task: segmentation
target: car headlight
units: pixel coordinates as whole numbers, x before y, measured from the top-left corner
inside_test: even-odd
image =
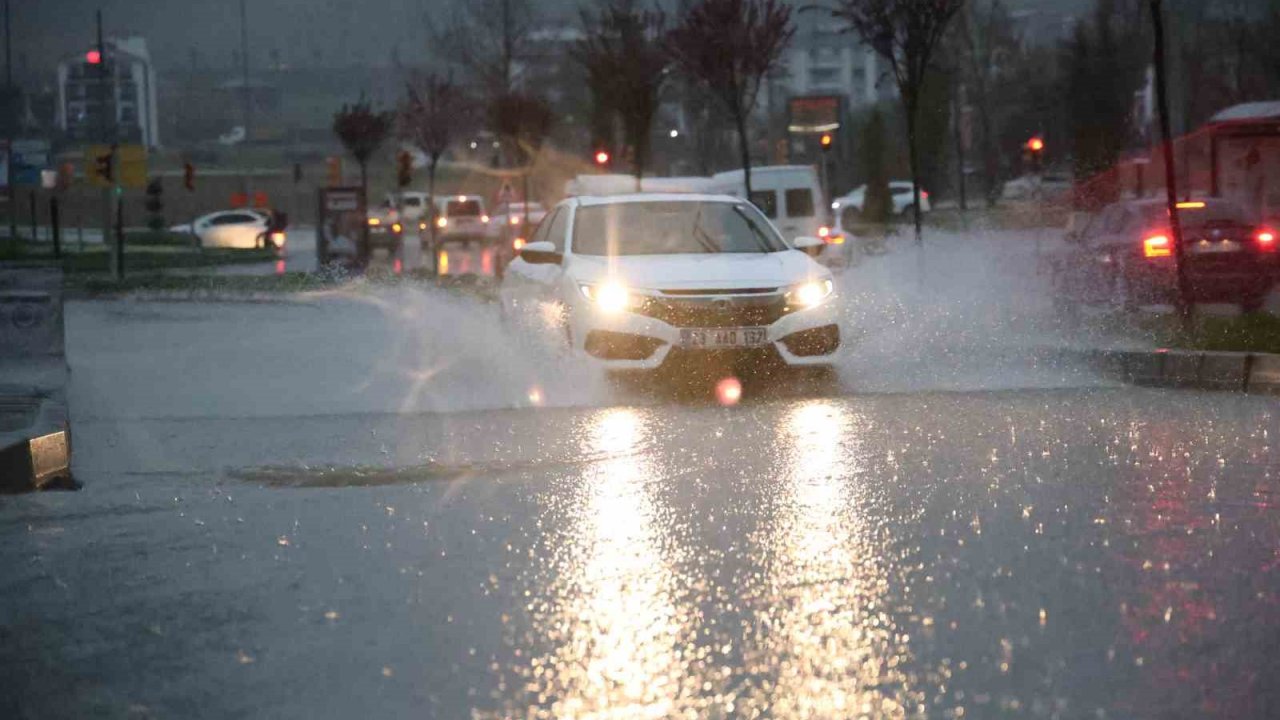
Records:
[[[580,285],[580,290],[584,296],[593,303],[602,311],[608,313],[616,313],[627,309],[632,304],[632,297],[630,291],[622,284],[615,282],[608,282],[598,285]]]
[[[833,281],[829,279],[810,281],[793,287],[788,294],[788,298],[796,305],[806,308],[813,307],[819,304],[829,297],[834,291]]]

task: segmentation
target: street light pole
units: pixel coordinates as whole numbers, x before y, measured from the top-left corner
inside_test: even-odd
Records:
[[[248,144],[251,138],[252,114],[252,106],[251,91],[249,83],[249,63],[248,30],[246,0],[239,0],[241,40],[242,90],[244,137],[243,143]],[[251,183],[249,171],[246,167],[243,182],[246,195],[251,193]]]
[[[13,130],[16,119],[16,113],[13,104],[12,49],[11,30],[10,0],[5,0],[4,5],[6,92],[5,112],[6,148],[6,176],[9,213],[9,234],[11,239],[17,239],[16,195],[14,185],[13,148],[14,139]]]

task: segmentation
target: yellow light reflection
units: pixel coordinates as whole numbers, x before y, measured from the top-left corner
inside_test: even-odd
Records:
[[[666,718],[698,699],[701,682],[689,670],[699,653],[683,649],[693,645],[695,631],[689,617],[683,617],[674,602],[673,556],[661,544],[659,520],[666,510],[658,506],[648,490],[654,468],[642,457],[647,430],[637,410],[611,409],[594,416],[584,438],[583,455],[597,458],[579,497],[576,524],[568,536],[553,603],[531,602],[535,627],[556,647],[546,655],[532,659],[523,679],[530,706],[515,710],[517,714],[535,717],[574,718]],[[537,607],[551,608],[539,616]]]
[[[749,671],[776,678],[770,689],[758,688],[740,703],[746,716],[758,711],[779,718],[902,717],[922,712],[921,697],[897,668],[909,658],[906,633],[898,629],[882,604],[890,583],[883,548],[857,507],[866,503],[859,473],[861,423],[839,404],[828,401],[813,401],[794,408],[778,432],[786,464],[779,525],[770,529],[761,544],[772,547],[776,558],[763,591],[769,600],[756,623],[767,630],[754,639],[747,653]]]

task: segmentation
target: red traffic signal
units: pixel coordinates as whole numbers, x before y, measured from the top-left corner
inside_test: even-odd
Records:
[[[85,53],[85,59],[88,64],[96,65],[102,63],[102,56],[99,50],[94,49]]]
[[[601,150],[596,152],[594,158],[597,165],[604,166],[608,164],[610,160],[610,155],[607,151]]]
[[[1043,138],[1036,136],[1028,140],[1026,144],[1026,149],[1033,153],[1041,153],[1045,148],[1045,144]]]

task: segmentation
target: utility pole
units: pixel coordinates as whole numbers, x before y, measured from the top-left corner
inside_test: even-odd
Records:
[[[1154,59],[1158,110],[1161,133],[1161,142],[1165,171],[1167,209],[1173,242],[1177,284],[1177,311],[1185,327],[1190,323],[1191,315],[1190,289],[1185,266],[1185,250],[1180,220],[1177,208],[1177,186],[1166,79],[1164,25],[1161,0],[1150,0],[1150,9],[1152,17],[1154,34]]]
[[[17,222],[14,166],[13,161],[14,126],[16,122],[16,113],[13,104],[14,92],[12,70],[12,52],[10,0],[4,0],[6,92],[5,112],[7,116],[3,118],[6,131],[6,173],[9,214],[9,233],[11,238],[17,240]]]
[[[114,89],[108,85],[109,79],[108,67],[109,63],[104,41],[102,12],[99,8],[96,13],[96,33],[99,75],[98,87],[101,143],[110,147],[114,157],[114,119],[109,115],[114,113],[114,103],[110,95]],[[112,241],[112,200],[113,188],[109,186],[103,189],[103,226],[102,235],[103,241],[110,249],[110,267],[113,277],[118,281],[123,279],[123,245],[119,237]],[[111,165],[113,179],[118,173],[113,156]]]
[[[239,4],[241,31],[241,51],[243,106],[243,120],[245,136],[243,142],[246,146],[250,141],[252,136],[252,106],[251,89],[249,83],[249,59],[248,30],[246,0],[240,0]],[[243,183],[246,195],[251,196],[251,182],[248,169],[246,169]]]

